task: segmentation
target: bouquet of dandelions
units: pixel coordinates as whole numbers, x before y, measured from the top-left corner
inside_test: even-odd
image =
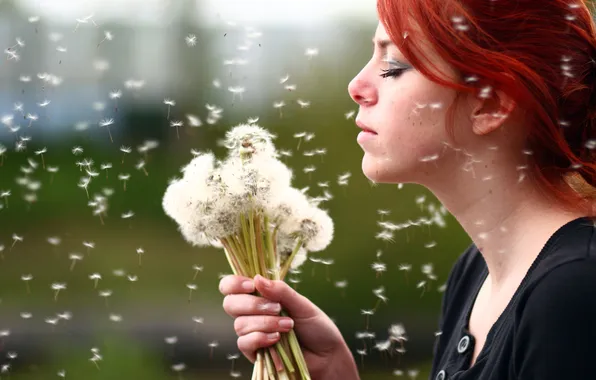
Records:
[[[196,246],[214,246],[223,249],[234,274],[253,278],[257,274],[269,279],[283,280],[290,269],[296,268],[306,260],[308,251],[320,251],[327,247],[333,236],[333,222],[326,212],[299,190],[291,187],[292,171],[278,159],[278,155],[272,141],[273,135],[259,126],[241,124],[227,132],[225,140],[228,156],[223,160],[216,160],[211,152],[201,153],[182,169],[183,177],[170,182],[163,199],[163,208],[168,215],[176,221],[183,236],[190,243]],[[301,379],[311,379],[295,333],[292,329],[276,343],[273,350],[279,355],[284,367],[282,371],[276,371],[270,349],[259,349],[252,376],[252,380]],[[288,315],[282,310],[281,315]]]

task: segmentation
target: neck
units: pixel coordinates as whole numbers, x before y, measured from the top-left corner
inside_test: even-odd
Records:
[[[463,170],[445,170],[444,173],[449,173],[451,178],[442,177],[438,182],[425,184],[457,220],[479,249],[488,267],[491,286],[495,291],[507,284],[508,280],[523,277],[548,240],[557,229],[568,222],[581,216],[579,213],[570,213],[555,205],[541,193],[528,177],[520,181],[519,171],[509,169],[505,170],[487,163],[500,162],[494,158],[483,157],[476,160],[475,172]]]

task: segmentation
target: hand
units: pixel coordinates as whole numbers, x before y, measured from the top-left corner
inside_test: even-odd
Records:
[[[253,279],[241,276],[230,275],[221,279],[219,286],[220,291],[225,297],[223,303],[224,311],[234,319],[234,328],[238,336],[237,345],[239,349],[253,364],[256,360],[256,353],[258,349],[270,347],[279,341],[281,332],[287,332],[293,328],[297,336],[312,379],[358,379],[358,372],[353,357],[338,328],[325,313],[305,297],[298,293],[286,283],[278,280],[270,281],[258,275]],[[290,317],[279,316],[282,307]],[[256,289],[263,297],[251,295]],[[286,321],[291,323],[282,327],[279,321]],[[281,361],[276,357],[278,369]]]

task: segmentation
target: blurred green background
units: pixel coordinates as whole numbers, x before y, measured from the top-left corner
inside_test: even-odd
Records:
[[[403,370],[403,378],[427,379],[442,295],[440,290],[456,257],[469,245],[469,238],[449,214],[443,216],[445,224],[419,224],[420,218],[434,219],[440,206],[430,193],[418,185],[374,185],[360,171],[362,152],[355,140],[358,131],[353,121],[357,108],[347,94],[348,82],[370,58],[376,19],[374,1],[336,2],[196,1],[97,2],[0,0],[0,34],[6,58],[0,61],[1,144],[7,150],[0,158],[0,192],[11,191],[0,202],[0,378],[21,379],[75,378],[100,379],[228,379],[232,365],[249,379],[252,365],[242,357],[233,363],[226,356],[237,352],[232,319],[223,312],[218,286],[219,276],[230,271],[222,251],[190,247],[164,213],[160,203],[168,182],[192,157],[191,149],[224,154],[218,142],[229,128],[252,117],[259,117],[258,124],[277,134],[276,147],[294,153],[283,160],[295,171],[294,187],[309,187],[308,194],[316,197],[327,191],[334,197],[323,204],[335,222],[335,237],[328,249],[311,257],[293,278],[293,285],[330,315],[341,329],[359,364],[363,379],[386,379]],[[85,190],[77,185],[86,172],[76,163],[93,159],[92,169],[100,173],[88,186],[89,196],[109,194],[107,216],[94,216]],[[387,339],[390,324],[403,323],[408,337],[405,354],[378,352],[373,343]],[[372,309],[378,303],[373,291],[383,285],[388,302],[380,305],[367,326],[377,337],[364,343],[355,334],[367,329],[362,309]],[[392,242],[379,241],[380,220],[411,226],[395,231]],[[312,140],[300,142],[292,135],[302,131],[316,134]],[[99,121],[113,118],[112,140]],[[338,175],[351,172],[347,187],[338,185]],[[377,261],[386,264],[386,271],[378,275],[371,265]],[[421,265],[432,263],[434,277],[430,280]],[[185,122],[178,132],[169,125],[174,119]],[[125,191],[118,174],[130,173]],[[143,153],[147,141],[158,141],[158,146]],[[229,87],[245,87],[243,94],[231,94]],[[56,297],[52,283],[66,283]],[[200,119],[201,126],[192,126],[188,114]],[[324,266],[316,258],[333,259],[333,265]],[[198,285],[189,302],[189,282]],[[221,108],[220,118],[207,109],[212,106]],[[102,274],[96,288],[89,275]],[[124,156],[119,147],[130,146],[133,152]],[[315,172],[305,175],[303,167],[315,165]],[[72,267],[71,253],[83,256]],[[413,266],[408,273],[398,269],[403,263]],[[356,350],[365,346],[368,352],[361,359]],[[327,154],[311,156],[310,152],[323,148]],[[348,281],[345,290],[335,286],[337,281]],[[164,98],[177,102],[168,111]],[[172,367],[183,362],[184,370],[177,373]],[[301,107],[296,100],[310,101],[310,107]],[[112,163],[110,170],[99,170],[102,163]],[[284,108],[274,108],[272,103],[284,100]],[[78,156],[72,153],[75,145],[84,149]],[[319,53],[308,57],[305,51],[316,48]],[[135,166],[144,159],[146,173]],[[84,247],[83,242],[94,242],[94,249]],[[110,297],[100,297],[100,292],[110,290]],[[95,362],[93,349],[102,357]],[[391,213],[379,216],[380,209]]]

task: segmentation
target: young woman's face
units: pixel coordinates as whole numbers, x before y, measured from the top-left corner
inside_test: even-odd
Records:
[[[359,127],[372,130],[374,133],[361,132],[357,140],[364,152],[362,167],[364,174],[372,181],[381,183],[418,182],[424,176],[433,175],[432,171],[445,170],[446,151],[450,142],[445,127],[447,107],[454,101],[456,93],[427,79],[407,62],[396,46],[391,42],[383,26],[379,23],[374,37],[375,45],[372,58],[354,79],[349,84],[348,91],[353,100],[360,105],[356,121]],[[440,63],[435,62],[442,72],[451,75],[452,71]],[[459,121],[457,114],[455,120],[456,126],[466,120]]]

